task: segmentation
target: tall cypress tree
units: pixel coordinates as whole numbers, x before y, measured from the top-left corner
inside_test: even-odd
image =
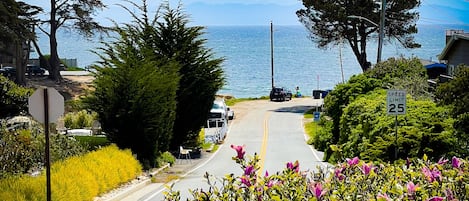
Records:
[[[174,150],[183,144],[191,146],[196,145],[196,141],[200,130],[205,124],[214,99],[217,92],[223,85],[225,80],[222,66],[223,58],[216,58],[211,50],[205,46],[206,40],[202,38],[204,28],[199,26],[189,27],[189,20],[182,10],[181,4],[175,9],[171,9],[168,2],[162,4],[163,12],[162,21],[158,22],[157,28],[158,32],[157,43],[157,53],[162,57],[175,60],[181,65],[180,73],[181,77],[177,94],[177,101],[176,120],[174,124],[174,135],[171,142],[171,146]]]
[[[95,83],[96,90],[85,102],[98,113],[104,131],[111,142],[115,143],[121,148],[130,148],[146,169],[154,166],[156,159],[160,153],[168,150],[176,113],[176,92],[179,82],[178,63],[155,56],[154,48],[155,46],[153,38],[157,35],[154,23],[156,19],[152,21],[146,16],[146,3],[142,8],[142,19],[133,14],[134,22],[120,26],[116,25],[115,31],[118,35],[114,42],[104,43],[104,48],[100,49],[105,53],[99,54],[102,60],[97,68]]]

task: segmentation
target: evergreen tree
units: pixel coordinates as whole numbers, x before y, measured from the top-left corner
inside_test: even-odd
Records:
[[[176,120],[174,126],[174,135],[171,142],[171,146],[174,150],[182,144],[193,146],[196,145],[196,141],[200,130],[206,122],[208,114],[210,110],[217,92],[224,85],[224,76],[222,66],[223,58],[215,58],[211,50],[205,47],[206,40],[201,38],[203,34],[203,27],[188,27],[189,22],[188,17],[184,14],[180,5],[175,9],[171,9],[167,1],[162,7],[164,11],[161,22],[158,23],[158,37],[156,37],[157,53],[162,57],[169,59],[173,59],[180,63],[181,67],[180,71],[181,77],[179,88],[177,92],[177,111]]]
[[[176,113],[176,92],[179,80],[179,63],[157,57],[155,53],[154,38],[158,35],[154,25],[157,19],[150,21],[147,14],[145,0],[144,5],[140,8],[143,13],[141,19],[133,13],[134,22],[120,26],[116,25],[115,30],[118,35],[115,42],[104,43],[105,47],[101,49],[104,53],[100,55],[102,60],[97,70],[95,84],[96,89],[91,96],[85,102],[98,113],[104,131],[111,142],[115,143],[121,148],[130,148],[146,169],[154,165],[159,154],[168,150]]]
[[[16,71],[15,82],[21,85],[25,85],[25,72],[26,66],[29,56],[29,48],[24,48],[29,46],[29,41],[34,40],[35,35],[33,29],[33,24],[36,23],[34,16],[42,10],[38,7],[32,6],[23,2],[17,2],[13,0],[4,0],[0,2],[0,20],[0,55],[14,56]]]

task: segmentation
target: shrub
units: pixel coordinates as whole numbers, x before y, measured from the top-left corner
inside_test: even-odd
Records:
[[[93,122],[98,119],[97,118],[97,113],[95,112],[89,112],[85,110],[80,110],[82,111],[67,113],[64,117],[64,125],[66,128],[73,129],[77,129],[81,128],[92,127]]]
[[[129,150],[119,150],[116,146],[112,145],[97,151],[89,153],[83,156],[76,156],[52,164],[51,171],[51,178],[52,196],[53,200],[91,200],[100,194],[104,193],[117,187],[121,184],[129,181],[135,178],[143,171],[141,166]],[[35,177],[24,175],[20,177],[12,177],[0,180],[0,200],[14,200],[18,201],[37,200],[46,200],[46,184],[45,174],[43,171],[42,175]],[[120,162],[125,160],[125,163]]]
[[[42,168],[43,164],[45,164],[44,157],[45,159],[45,135],[41,129],[8,131],[3,128],[0,128],[0,157],[0,162],[1,166],[0,173],[0,178],[13,175],[23,174],[34,169]],[[50,156],[51,161],[55,161],[62,160],[68,157],[81,154],[85,151],[83,147],[78,144],[74,139],[64,135],[50,134]]]
[[[176,159],[170,152],[166,151],[167,152],[162,153],[158,159],[158,167],[160,167],[165,164],[168,163],[171,165],[173,165],[175,163]]]
[[[452,201],[469,199],[469,189],[467,185],[469,178],[469,161],[454,157],[450,160],[442,159],[437,163],[429,162],[425,155],[422,159],[408,160],[406,164],[391,165],[387,163],[379,164],[364,161],[356,157],[337,164],[329,170],[320,169],[316,172],[302,171],[298,162],[288,162],[284,170],[271,175],[259,173],[259,159],[256,154],[248,160],[244,155],[243,146],[231,146],[237,150],[237,156],[232,157],[241,167],[243,174],[239,175],[229,174],[221,179],[221,186],[214,182],[210,175],[206,175],[210,187],[208,190],[200,189],[191,190],[193,198],[187,200],[314,200],[376,200],[380,201],[397,200],[422,200],[429,201],[446,199]],[[164,200],[179,200],[179,192],[169,189]]]
[[[30,95],[32,95],[33,91],[32,89],[21,87],[16,84],[4,76],[0,75],[0,119],[8,117],[16,116],[23,113],[26,113],[28,109],[28,99]]]
[[[375,161],[389,161],[394,160],[394,150],[396,145],[395,122],[395,117],[386,114],[386,90],[377,90],[369,94],[356,99],[346,107],[340,121],[341,132],[339,141],[337,145],[341,147],[343,151],[341,154],[345,157],[359,156],[364,159]],[[447,155],[448,154],[452,155],[457,148],[453,146],[457,140],[452,127],[453,120],[449,114],[449,110],[444,107],[438,107],[432,101],[426,100],[416,101],[409,96],[407,98],[407,109],[406,115],[398,115],[398,138],[397,145],[399,149],[398,156],[401,159],[417,157],[421,157],[425,154],[434,160]]]

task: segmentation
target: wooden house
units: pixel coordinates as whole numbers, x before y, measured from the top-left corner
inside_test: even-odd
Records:
[[[447,64],[447,73],[450,77],[454,75],[455,66],[456,67],[461,64],[469,65],[469,33],[466,33],[462,30],[446,30],[446,45],[445,47],[439,56],[439,60]]]

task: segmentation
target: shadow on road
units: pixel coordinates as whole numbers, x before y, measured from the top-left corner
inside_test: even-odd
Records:
[[[301,105],[297,106],[287,107],[282,107],[278,109],[271,111],[278,112],[295,113],[304,113],[309,110],[315,108],[315,106],[307,105]]]

